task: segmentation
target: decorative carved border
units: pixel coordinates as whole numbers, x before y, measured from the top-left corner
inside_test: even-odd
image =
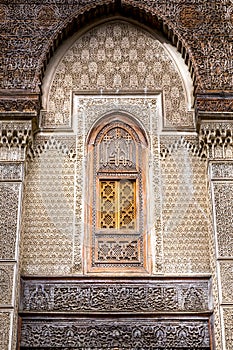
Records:
[[[25,92],[25,96],[17,97],[19,96],[8,97],[4,96],[0,96],[0,114],[10,112],[19,112],[27,114],[31,114],[31,112],[34,112],[36,116],[39,113],[40,107],[39,95],[33,96],[28,96]]]
[[[23,180],[24,172],[24,167],[22,162],[8,162],[0,161],[0,181],[21,181]]]
[[[208,319],[168,319],[166,320],[142,318],[135,319],[127,318],[122,319],[118,318],[102,319],[83,318],[70,320],[58,319],[49,319],[45,320],[35,319],[24,319],[22,324],[21,339],[21,349],[78,349],[122,349],[126,350],[157,349],[200,349],[205,350],[210,349],[209,323]]]
[[[223,307],[221,311],[222,311],[222,315],[224,326],[224,330],[225,336],[224,345],[225,345],[224,349],[229,350],[231,350],[233,347],[233,340],[232,336],[233,332],[233,307],[231,306],[229,307]]]
[[[0,327],[1,331],[0,342],[0,349],[9,349],[9,342],[11,334],[12,315],[12,312],[8,311],[1,311],[0,309]]]
[[[83,279],[72,280],[53,280],[46,281],[42,279],[22,279],[21,288],[21,312],[39,312],[60,313],[64,312],[69,313],[77,312],[82,314],[91,312],[98,313],[134,313],[181,312],[210,312],[212,307],[210,298],[211,286],[211,281],[208,279],[166,280],[149,278],[133,280],[134,279],[116,279],[112,280],[108,278],[102,279]]]
[[[22,184],[19,182],[2,182],[1,180],[0,185],[0,246],[0,259],[4,260],[13,259],[13,261],[16,257],[16,252],[17,236],[19,227],[19,221],[18,219],[20,203],[20,199],[22,192]]]
[[[225,161],[223,162],[212,162],[211,165],[211,176],[212,180],[226,180],[230,179],[233,180],[233,161]]]
[[[12,300],[14,287],[14,274],[15,268],[14,263],[6,263],[0,262],[0,307],[6,307],[6,306],[10,307],[14,305],[14,301]]]
[[[197,95],[195,103],[195,107],[198,113],[198,114],[202,112],[215,112],[213,113],[220,112],[233,112],[233,96],[231,95],[217,95],[211,96],[207,94],[203,94],[201,95]]]
[[[221,284],[221,304],[229,304],[233,305],[233,297],[232,293],[233,287],[233,260],[225,260],[223,261],[219,261],[219,265]]]

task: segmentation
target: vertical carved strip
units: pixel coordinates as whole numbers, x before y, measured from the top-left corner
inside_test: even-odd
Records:
[[[0,349],[3,350],[8,350],[10,349],[11,341],[11,332],[12,324],[11,326],[12,320],[12,316],[11,312],[1,312],[0,310],[0,329],[1,333],[0,340]],[[13,347],[11,348],[16,348],[14,347]]]
[[[18,268],[18,253],[19,247],[18,247],[20,227],[20,219],[22,191],[22,184],[24,173],[23,161],[0,161],[0,233],[0,315],[0,348],[6,350],[11,348],[15,348],[16,344],[17,324],[18,294],[18,281],[16,276]],[[14,152],[9,146],[8,152]],[[11,311],[7,312],[6,313],[6,309]]]
[[[217,262],[217,276],[219,283],[217,281],[213,281],[213,287],[216,289],[215,285],[219,287],[215,294],[217,304],[215,309],[216,321],[220,322],[219,319],[219,312],[221,312],[221,321],[222,325],[221,332],[223,346],[228,350],[232,348],[232,310],[233,304],[232,293],[233,281],[232,283],[233,263],[233,240],[232,227],[233,213],[232,209],[233,201],[233,162],[229,161],[212,161],[210,165],[211,182],[212,198],[213,198],[215,239],[215,255]],[[220,330],[220,324],[216,324],[216,330]],[[229,306],[229,308],[225,308],[225,304]],[[218,300],[218,295],[220,295],[220,300]],[[219,335],[219,331],[216,335]]]
[[[223,320],[224,324],[225,342],[225,349],[228,350],[232,350],[233,348],[233,308],[232,306],[230,307],[224,307],[223,310]]]

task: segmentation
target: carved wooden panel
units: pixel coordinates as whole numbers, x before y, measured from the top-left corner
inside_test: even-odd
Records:
[[[42,279],[28,280],[23,278],[21,288],[21,312],[62,312],[71,313],[75,312],[82,313],[98,312],[105,313],[133,313],[182,312],[207,312],[212,309],[210,297],[211,287],[210,280],[206,279],[169,280],[149,279],[124,279],[116,278],[113,280],[108,278],[91,280],[86,278],[78,280],[54,280],[46,281]]]
[[[116,127],[109,129],[100,142],[99,147],[99,170],[105,171],[118,170],[129,170],[136,169],[136,158],[135,160],[136,150],[135,142],[134,140],[128,131],[116,125]]]
[[[20,314],[22,318],[20,349],[79,349],[127,349],[131,350],[172,349],[200,349],[204,350],[211,349],[211,325],[209,317],[212,309],[211,294],[211,280],[204,278],[188,279],[130,278],[80,278],[46,280],[39,278],[32,279],[24,278],[21,285],[21,297]],[[161,313],[166,316],[161,320]]]
[[[117,229],[121,231],[124,230],[129,230],[129,232],[136,228],[136,217],[135,188],[136,180],[100,180],[100,188],[99,221],[98,225],[100,229]]]
[[[86,318],[67,321],[61,318],[58,320],[48,320],[45,322],[38,319],[24,319],[21,332],[21,349],[68,349],[122,349],[126,350],[157,349],[198,349],[205,350],[210,349],[209,325],[208,320],[204,319],[188,320],[189,319],[178,320],[170,319],[162,321],[157,319],[146,319],[140,318],[136,320],[127,318],[95,319]]]

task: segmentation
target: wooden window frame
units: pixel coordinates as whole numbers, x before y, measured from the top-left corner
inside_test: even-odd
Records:
[[[148,144],[145,132],[139,123],[133,117],[120,113],[106,116],[97,122],[92,128],[87,140],[87,156],[86,173],[88,174],[86,183],[87,203],[86,207],[85,238],[84,247],[85,269],[86,273],[132,273],[145,274],[149,273],[149,266],[148,253],[149,245],[147,231],[147,215],[148,211],[147,204],[147,193],[146,191],[148,178]],[[110,180],[119,181],[124,179],[135,181],[136,215],[135,221],[136,225],[135,230],[118,230],[98,229],[98,223],[99,218],[98,211],[99,206],[98,199],[100,181],[105,180]],[[99,170],[97,165],[98,161],[98,148],[101,133],[106,134],[108,130],[113,129],[117,125],[131,133],[137,147],[135,161],[136,169],[122,169],[118,171],[113,169]],[[101,260],[99,252],[101,247],[105,248],[108,245],[112,249],[113,255],[107,256],[105,260]],[[119,246],[123,247],[120,253],[120,257],[115,257],[114,252]],[[129,257],[125,252],[130,252]],[[116,259],[110,260],[112,256]],[[118,244],[114,241],[121,242]]]

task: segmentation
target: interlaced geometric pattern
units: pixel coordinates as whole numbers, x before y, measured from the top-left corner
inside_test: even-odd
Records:
[[[100,225],[99,225],[101,229],[135,229],[136,206],[135,199],[135,180],[123,179],[125,180],[101,180],[100,183]]]

